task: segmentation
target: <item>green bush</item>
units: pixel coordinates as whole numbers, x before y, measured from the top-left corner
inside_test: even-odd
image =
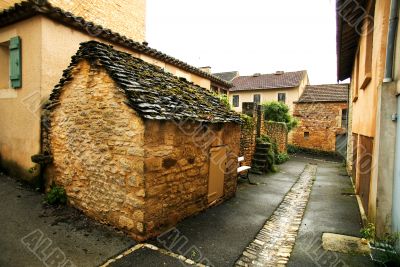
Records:
[[[231,106],[229,102],[228,96],[225,94],[216,94],[215,92],[215,96],[219,98],[227,108],[228,109],[230,110],[231,108]]]
[[[46,203],[53,205],[64,204],[66,204],[67,200],[67,196],[64,188],[57,186],[55,186],[53,185],[48,193],[46,194],[45,199]]]
[[[299,152],[299,150],[296,146],[289,144],[287,146],[287,152],[290,154],[295,154]]]
[[[284,103],[276,101],[269,101],[271,102],[266,102],[262,104],[262,108],[265,115],[265,120],[270,121],[278,122],[282,122],[286,124],[288,131],[292,130],[294,128],[298,125],[298,120],[292,116],[289,112],[289,107]]]
[[[288,154],[286,153],[278,153],[275,158],[275,163],[277,164],[281,164],[289,160],[290,158]]]

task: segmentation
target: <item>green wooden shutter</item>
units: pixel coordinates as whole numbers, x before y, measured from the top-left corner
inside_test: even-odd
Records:
[[[11,87],[14,88],[20,88],[22,84],[21,59],[21,42],[19,37],[18,36],[10,39],[10,43],[9,48],[10,56],[9,60],[10,64],[10,75]]]

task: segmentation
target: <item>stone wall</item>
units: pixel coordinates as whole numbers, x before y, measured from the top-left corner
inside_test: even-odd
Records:
[[[261,135],[265,135],[268,136],[271,140],[277,144],[278,150],[281,153],[286,153],[287,151],[288,136],[288,132],[286,124],[281,122],[264,121],[261,133]]]
[[[204,125],[186,122],[180,123],[153,121],[145,121],[145,157],[144,164],[145,172],[146,210],[145,218],[146,224],[146,231],[151,235],[161,232],[171,225],[175,225],[179,220],[196,213],[208,207],[208,191],[209,151],[212,146],[227,145],[228,149],[228,160],[226,166],[222,166],[226,169],[224,185],[224,198],[231,198],[236,192],[236,180],[237,156],[239,152],[240,126],[235,124]]]
[[[337,103],[297,103],[295,107],[294,115],[299,121],[299,126],[293,129],[292,140],[292,144],[296,146],[306,148],[324,151],[334,152],[336,149],[336,135],[345,133],[346,129],[341,127],[341,121],[342,109],[347,109],[347,103],[343,102],[339,102]]]
[[[252,157],[253,157],[255,151],[256,139],[256,125],[255,118],[250,118],[252,119],[248,122],[243,124],[241,128],[240,147],[240,155],[238,156],[244,156],[244,160],[241,165],[250,166],[251,166]]]
[[[70,204],[80,209],[94,219],[111,224],[130,233],[135,237],[142,236],[144,229],[145,198],[143,177],[144,171],[144,124],[141,118],[136,115],[135,111],[125,104],[125,96],[115,88],[115,84],[104,70],[95,69],[85,62],[81,62],[75,69],[74,79],[64,87],[60,99],[61,104],[54,109],[50,115],[51,126],[49,137],[54,162],[52,167],[53,173],[52,181],[65,188]]]

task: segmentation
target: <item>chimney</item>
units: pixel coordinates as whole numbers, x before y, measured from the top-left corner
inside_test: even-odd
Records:
[[[281,75],[284,74],[284,71],[277,71],[273,74],[277,75]]]
[[[206,66],[204,67],[200,67],[199,69],[209,74],[211,74],[211,67],[210,66]]]
[[[255,73],[254,72],[253,77],[257,77],[261,76],[261,73]]]

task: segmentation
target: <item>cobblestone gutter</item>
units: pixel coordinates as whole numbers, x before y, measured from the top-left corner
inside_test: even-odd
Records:
[[[287,193],[282,202],[265,224],[256,237],[254,241],[249,244],[234,266],[286,266],[291,254],[302,219],[310,194],[314,179],[316,175],[317,165],[307,164],[296,183],[292,186],[291,190]]]

